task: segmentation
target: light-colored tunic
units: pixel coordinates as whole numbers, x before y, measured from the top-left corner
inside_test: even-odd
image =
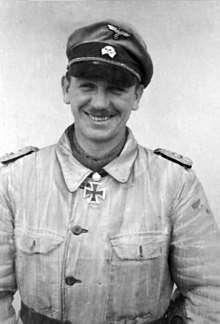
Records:
[[[184,306],[190,323],[203,324],[220,323],[220,240],[219,231],[206,199],[201,185],[193,171],[168,160],[137,144],[130,130],[128,139],[122,153],[104,168],[108,174],[100,180],[89,180],[90,184],[82,185],[92,172],[73,157],[68,139],[65,132],[56,145],[47,147],[20,159],[0,169],[0,324],[14,324],[16,320],[11,304],[12,297],[8,292],[14,292],[18,288],[24,304],[38,312],[52,318],[69,321],[74,324],[133,323],[147,323],[163,316],[169,304],[174,282],[186,297]]]

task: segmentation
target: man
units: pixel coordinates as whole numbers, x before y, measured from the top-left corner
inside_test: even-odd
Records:
[[[70,104],[75,123],[68,127],[57,144],[39,150],[31,149],[17,155],[0,160],[5,166],[0,169],[0,239],[1,248],[0,269],[0,324],[16,323],[14,311],[11,305],[13,293],[18,289],[21,297],[20,321],[24,324],[53,323],[92,324],[115,323],[119,324],[148,323],[192,323],[201,324],[220,323],[220,234],[209,207],[200,183],[191,168],[191,161],[179,155],[160,149],[152,151],[138,145],[126,123],[132,111],[137,109],[144,89],[150,82],[153,72],[152,61],[143,40],[132,28],[114,21],[103,21],[76,30],[69,38],[67,44],[68,70],[62,81],[64,103]],[[180,293],[175,300],[171,301],[174,282]]]

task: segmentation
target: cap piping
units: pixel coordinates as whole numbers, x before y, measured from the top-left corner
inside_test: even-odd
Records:
[[[127,66],[126,64],[114,61],[110,61],[106,59],[98,57],[78,57],[80,58],[75,58],[69,61],[68,66],[69,67],[74,63],[86,61],[98,61],[110,64],[124,68],[137,77],[140,83],[141,81],[141,76],[133,69]]]

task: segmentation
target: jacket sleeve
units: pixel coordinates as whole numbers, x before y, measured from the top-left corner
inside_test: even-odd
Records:
[[[7,166],[0,169],[0,324],[12,324],[16,323],[15,311],[12,305],[13,297],[14,293],[16,290],[16,283],[14,269],[14,261],[15,253],[13,235],[13,224],[12,209],[11,211],[8,195]]]
[[[212,214],[202,187],[193,171],[187,171],[183,169],[178,192],[172,212],[173,222],[172,237],[170,257],[170,266],[173,279],[178,288],[185,298],[183,307],[185,310],[187,318],[187,323],[205,324],[220,323],[220,232],[216,222]]]

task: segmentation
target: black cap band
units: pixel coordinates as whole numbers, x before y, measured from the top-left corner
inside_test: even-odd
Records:
[[[114,65],[126,70],[136,76],[139,82],[143,81],[142,80],[142,76],[141,69],[137,61],[133,59],[133,57],[124,49],[120,46],[112,46],[111,44],[102,42],[87,42],[71,48],[70,47],[67,53],[69,61],[68,68],[73,64],[82,62],[97,61],[102,62],[108,64]]]

